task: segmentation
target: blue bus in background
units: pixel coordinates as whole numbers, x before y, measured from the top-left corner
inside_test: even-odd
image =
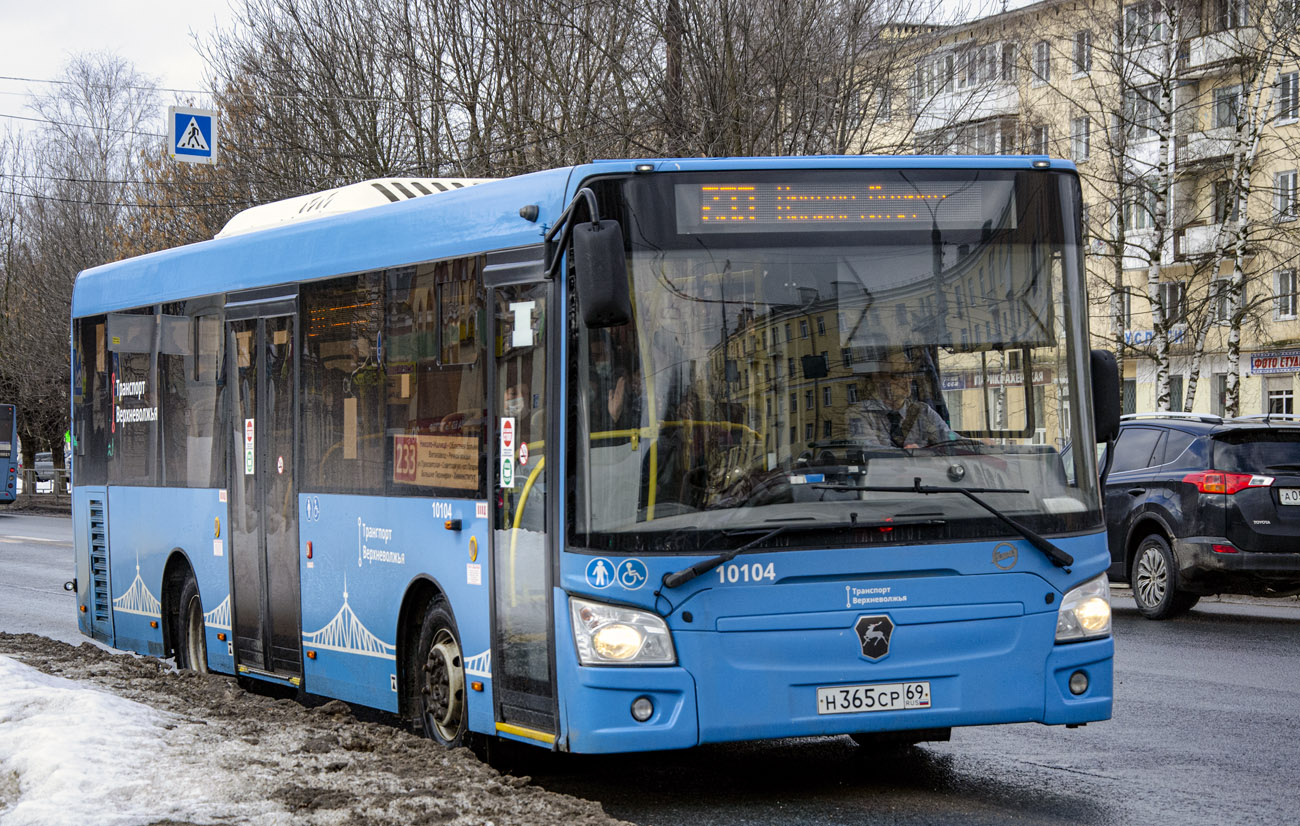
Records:
[[[849,734],[863,744],[947,739],[952,727],[1016,722],[1079,725],[1111,716],[1113,655],[1105,536],[1094,444],[1118,428],[1114,365],[1089,350],[1080,229],[1081,194],[1073,165],[1040,157],[810,157],[604,161],[496,181],[387,178],[252,209],[235,217],[216,239],[91,269],[78,275],[73,295],[74,524],[81,631],[116,647],[177,660],[178,666],[280,684],[400,714],[448,746],[503,738],[571,752],[632,752],[750,739]]]
[[[4,473],[0,480],[0,504],[12,503],[17,498],[17,485],[20,463],[19,446],[17,434],[17,408],[13,405],[0,403],[0,473]]]

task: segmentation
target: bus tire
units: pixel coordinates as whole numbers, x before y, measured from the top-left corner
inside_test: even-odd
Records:
[[[414,705],[417,726],[425,736],[444,746],[451,748],[466,745],[467,722],[466,687],[463,658],[457,629],[446,600],[438,596],[430,603],[422,623],[414,660],[415,689]]]
[[[192,572],[188,572],[181,589],[178,604],[179,608],[176,633],[176,663],[178,668],[205,674],[209,673],[206,646],[206,632],[200,595],[196,580]]]
[[[1144,538],[1135,552],[1130,575],[1130,583],[1136,605],[1140,613],[1149,619],[1161,620],[1175,617],[1187,613],[1199,600],[1199,595],[1178,590],[1178,572],[1176,560],[1170,547],[1163,537],[1156,533]]]

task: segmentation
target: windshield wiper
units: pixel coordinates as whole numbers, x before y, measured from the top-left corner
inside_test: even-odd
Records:
[[[850,492],[854,491],[873,492],[929,494],[957,493],[966,497],[990,513],[1018,533],[1031,544],[1045,554],[1055,566],[1065,568],[1073,564],[1074,558],[1045,538],[1000,511],[975,493],[1029,493],[1028,489],[992,488],[965,488],[950,486],[921,485],[921,477],[914,477],[913,486],[866,486],[841,484],[821,485],[811,485],[812,488],[831,490],[837,492]]]
[[[764,542],[794,527],[802,527],[788,524],[774,528],[758,538],[740,547],[724,552],[713,558],[700,562],[671,574],[665,574],[661,582],[665,588],[675,588],[729,561],[739,554]]]
[[[865,522],[854,518],[847,522],[820,522],[788,523],[776,527],[754,540],[742,546],[722,553],[714,557],[673,573],[664,575],[662,581],[664,588],[675,588],[731,560],[737,556],[758,546],[776,536],[789,531],[805,531],[855,529],[890,529],[908,527],[922,527],[948,524],[946,520],[933,518],[902,521],[891,519]],[[737,533],[750,533],[745,530],[732,533],[723,532],[722,536],[733,536]]]

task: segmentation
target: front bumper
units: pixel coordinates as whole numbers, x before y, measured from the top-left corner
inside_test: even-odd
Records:
[[[1113,639],[1043,646],[1054,638],[1055,612],[961,622],[900,622],[894,633],[896,651],[878,662],[844,655],[852,647],[852,627],[674,632],[680,665],[668,668],[581,667],[561,661],[567,750],[597,753],[683,748],[702,743],[1023,722],[1079,724],[1107,719],[1111,716]],[[929,709],[818,715],[817,687],[901,682],[929,680],[933,704]],[[643,695],[655,704],[654,716],[639,724],[630,716],[631,703]],[[1068,688],[1069,677],[1079,670],[1088,675],[1088,690],[1076,697]]]

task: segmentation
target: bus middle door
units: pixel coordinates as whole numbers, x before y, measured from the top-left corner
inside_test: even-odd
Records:
[[[240,673],[262,674],[299,685],[302,673],[296,476],[295,472],[296,422],[295,296],[283,296],[273,300],[227,304],[227,348],[230,382],[232,455],[229,466],[232,623],[236,664]]]

